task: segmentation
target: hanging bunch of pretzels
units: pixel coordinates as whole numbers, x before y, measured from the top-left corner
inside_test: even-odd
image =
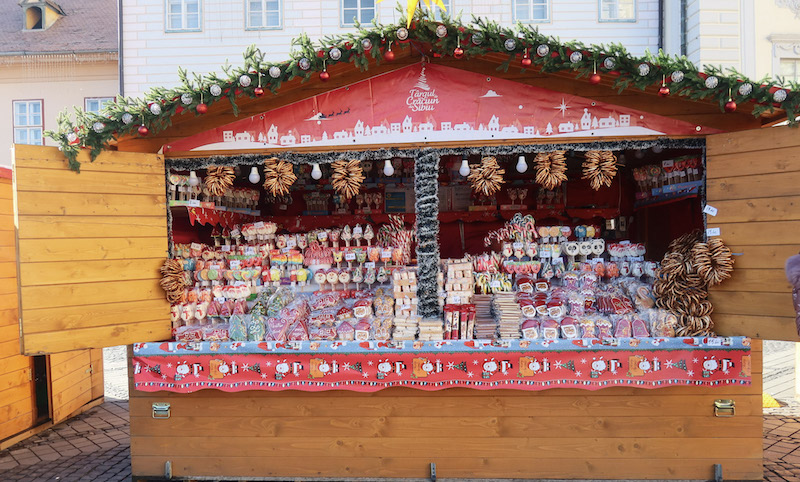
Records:
[[[294,174],[294,169],[291,163],[273,158],[264,160],[264,179],[265,177],[264,188],[274,197],[284,196],[289,193],[291,187],[298,177]]]
[[[331,163],[332,170],[331,183],[337,193],[344,197],[344,199],[348,200],[354,197],[360,190],[365,179],[362,166],[359,160],[342,160]]]
[[[500,167],[495,157],[486,156],[482,158],[480,164],[471,166],[471,170],[468,178],[474,191],[487,196],[491,196],[500,190],[501,186],[504,182],[503,176],[506,171]]]
[[[233,167],[227,166],[209,166],[207,170],[206,176],[204,181],[206,186],[212,195],[217,196],[223,196],[233,185],[235,179],[235,175]]]
[[[696,231],[677,238],[671,242],[661,264],[653,289],[658,307],[668,310],[678,316],[679,324],[676,330],[677,336],[706,336],[713,335],[713,322],[711,316],[714,307],[708,299],[708,288],[721,282],[730,277],[733,269],[733,259],[730,251],[719,238],[710,239],[707,243],[702,242],[700,232]]]
[[[562,182],[567,180],[566,150],[558,150],[548,153],[541,153],[537,154],[534,161],[535,166],[535,180],[547,190],[553,190],[560,186]]]
[[[585,159],[582,165],[583,171],[583,179],[588,179],[593,190],[597,191],[603,186],[610,187],[613,179],[617,173],[617,159],[611,151],[588,151],[585,155]]]
[[[162,276],[160,285],[165,292],[166,297],[170,304],[175,304],[180,302],[188,285],[183,267],[183,262],[179,259],[167,259],[164,263],[160,270]]]

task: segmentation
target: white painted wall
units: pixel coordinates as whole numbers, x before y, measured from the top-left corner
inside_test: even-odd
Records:
[[[197,32],[165,33],[165,0],[123,0],[123,51],[125,95],[140,95],[152,86],[175,86],[178,81],[176,71],[179,66],[198,73],[218,72],[227,59],[234,65],[241,64],[241,53],[251,44],[258,45],[271,61],[285,60],[289,55],[291,40],[304,32],[313,40],[329,35],[355,31],[340,27],[340,0],[283,0],[283,28],[276,30],[245,30],[245,0],[202,0],[202,30]],[[550,0],[551,22],[537,24],[542,32],[558,36],[565,40],[576,39],[589,43],[621,42],[635,54],[642,55],[647,48],[654,52],[658,49],[658,0],[636,0],[636,20],[632,22],[599,22],[599,0]],[[508,26],[513,26],[512,0],[453,0],[454,13],[461,13],[465,23],[474,15],[489,18]],[[393,23],[399,20],[396,0],[386,0],[378,5],[378,22]]]

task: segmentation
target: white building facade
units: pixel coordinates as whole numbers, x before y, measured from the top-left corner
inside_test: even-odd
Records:
[[[367,26],[373,19],[382,24],[397,23],[401,16],[397,9],[397,0],[386,0],[378,4],[370,0],[122,0],[122,47],[124,94],[137,96],[154,86],[173,86],[178,83],[177,66],[199,73],[219,72],[226,61],[234,65],[241,64],[242,53],[251,44],[258,46],[269,61],[284,61],[291,53],[291,41],[305,32],[313,42],[326,36],[355,32],[354,17]],[[541,32],[568,40],[575,39],[588,43],[622,42],[633,53],[640,55],[647,49],[657,51],[659,47],[659,0],[443,0],[450,16],[461,15],[462,21],[467,23],[473,15],[493,20],[511,28],[517,21],[538,26]]]

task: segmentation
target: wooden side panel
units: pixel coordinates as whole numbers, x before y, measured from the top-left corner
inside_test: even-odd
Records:
[[[67,170],[65,159],[57,149],[37,146],[15,146],[15,207],[17,216],[22,334],[23,351],[27,354],[52,353],[165,339],[170,336],[169,307],[158,285],[158,269],[167,253],[166,201],[163,156],[150,154],[104,152],[92,163],[85,153],[81,153],[82,173]],[[0,279],[0,297],[8,289]],[[0,246],[5,242],[0,233]]]
[[[91,349],[92,387],[91,399],[94,400],[103,396],[104,394],[104,377],[103,354],[103,349]]]
[[[554,389],[535,393],[506,390],[482,391],[458,388],[429,393],[400,387],[369,394],[341,391],[310,393],[296,391],[223,393],[211,389],[189,394],[130,392],[132,469],[135,476],[161,476],[165,461],[170,460],[176,477],[273,477],[283,479],[303,477],[355,478],[360,477],[429,478],[430,463],[435,463],[440,478],[601,479],[713,479],[713,464],[722,463],[727,479],[762,480],[761,342],[753,340],[753,382],[752,386],[707,388],[675,387],[651,390],[618,387],[591,392],[575,389]],[[712,403],[718,398],[734,398],[737,412],[733,418],[715,418]],[[170,402],[172,416],[166,420],[152,419],[153,402]]]
[[[17,293],[16,254],[13,244],[0,247],[0,293],[8,296],[0,296],[0,441],[32,427],[35,417],[35,406],[32,376],[33,360],[21,354],[20,345]],[[13,213],[12,190],[11,179],[0,176],[0,233],[13,239],[14,233],[13,217],[8,214]]]
[[[94,398],[92,394],[92,350],[77,350],[73,351],[53,354],[49,356],[50,362],[51,406],[53,423],[58,423],[64,420]]]
[[[735,254],[735,270],[732,278],[711,290],[710,298],[715,308],[713,317],[717,333],[725,335],[745,335],[765,339],[800,341],[795,325],[795,312],[792,305],[791,288],[786,278],[783,267],[787,257],[800,252],[800,168],[800,132],[787,126],[707,136],[707,203],[719,209],[717,216],[707,216],[708,228],[720,228],[721,236]]]

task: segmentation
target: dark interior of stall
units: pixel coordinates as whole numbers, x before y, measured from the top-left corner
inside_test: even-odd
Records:
[[[647,245],[647,259],[660,260],[672,239],[703,226],[702,201],[704,178],[702,151],[698,149],[652,148],[614,151],[618,172],[609,186],[593,190],[588,180],[581,178],[585,151],[567,151],[568,180],[555,190],[547,191],[535,182],[535,152],[511,156],[497,156],[497,162],[505,169],[504,184],[496,195],[488,197],[474,193],[465,175],[464,160],[474,168],[483,156],[443,156],[440,161],[439,181],[441,258],[456,258],[485,252],[484,238],[488,232],[500,228],[518,212],[533,215],[537,226],[570,226],[593,226],[607,242],[627,240]],[[375,228],[388,222],[390,215],[401,215],[409,228],[414,224],[414,159],[394,158],[380,161],[361,161],[366,179],[360,194],[346,201],[334,191],[330,181],[330,165],[320,164],[317,173],[313,164],[296,165],[295,172],[298,178],[287,196],[271,197],[263,187],[263,172],[253,164],[235,166],[234,188],[243,192],[241,199],[227,202],[237,205],[219,208],[219,199],[213,209],[200,207],[209,204],[186,206],[177,188],[171,203],[173,242],[178,243],[202,242],[214,246],[213,235],[221,236],[235,225],[269,220],[279,224],[278,234],[304,232],[316,229],[371,224]],[[191,172],[170,170],[170,187],[187,181]],[[206,170],[200,169],[195,172],[199,179],[205,178]],[[189,209],[194,209],[194,219],[190,220]],[[207,201],[201,193],[198,201]]]

